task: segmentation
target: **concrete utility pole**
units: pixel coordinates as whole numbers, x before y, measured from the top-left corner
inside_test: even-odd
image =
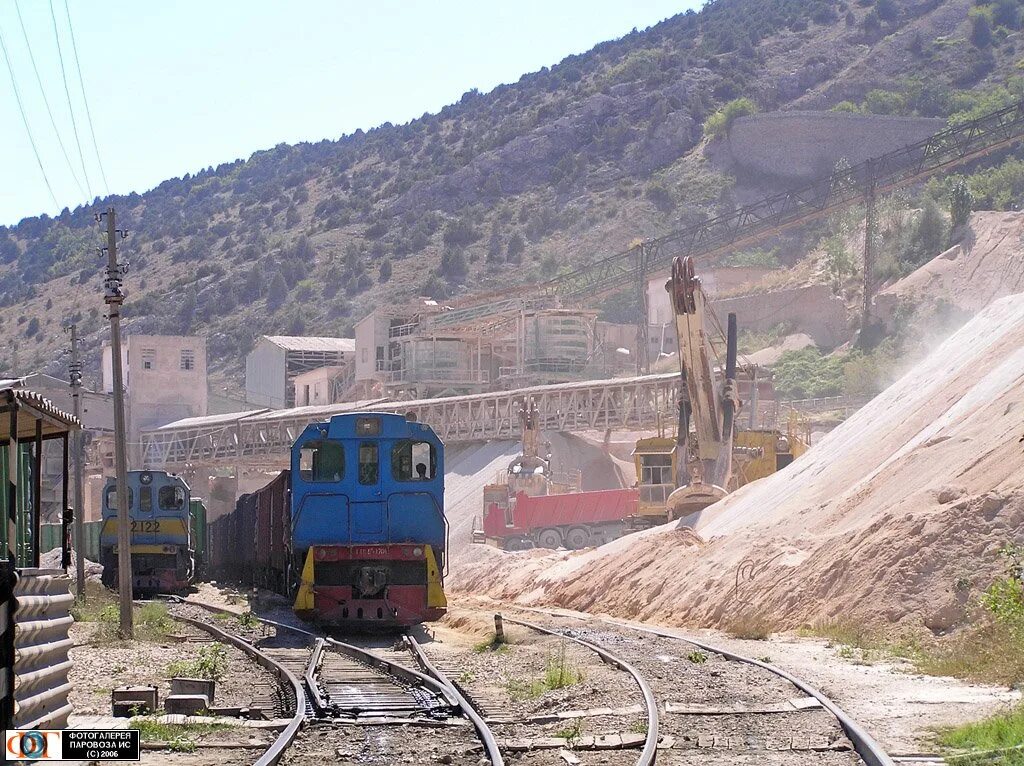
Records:
[[[76,593],[79,599],[85,601],[85,578],[83,477],[82,455],[83,443],[83,430],[72,432],[72,454],[74,485],[73,521],[76,577]],[[71,324],[69,329],[71,341],[71,359],[69,367],[69,379],[72,392],[73,412],[75,418],[81,421],[81,401],[82,367],[79,356],[77,328],[77,324]]]
[[[636,266],[637,315],[636,334],[636,375],[648,374],[650,368],[649,355],[649,325],[647,291],[647,277],[649,264],[653,257],[656,245],[648,239],[638,243],[635,247],[637,261]]]
[[[118,563],[120,606],[120,633],[122,638],[133,639],[131,542],[130,517],[127,481],[127,435],[126,431],[120,326],[120,310],[123,302],[122,279],[127,270],[127,264],[121,265],[117,259],[117,241],[126,237],[128,232],[116,229],[115,210],[111,207],[105,213],[96,215],[99,223],[105,215],[107,227],[107,256],[106,277],[104,281],[104,300],[108,307],[108,316],[110,323],[115,429],[115,462],[118,532]]]
[[[859,345],[866,348],[872,344],[873,306],[875,287],[874,273],[878,222],[878,215],[874,173],[870,172],[871,179],[865,193],[865,238],[863,260],[863,296],[862,319],[859,341]]]

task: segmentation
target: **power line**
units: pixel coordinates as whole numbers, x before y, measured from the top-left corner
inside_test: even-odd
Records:
[[[109,197],[110,190],[105,171],[98,148],[90,110],[83,79],[71,17],[67,0],[63,0],[70,33],[75,64],[78,76],[79,83],[87,117],[88,125],[94,150],[106,193]]]
[[[53,0],[50,0],[49,4],[51,16],[53,23],[55,39],[65,92],[69,108],[75,141],[85,181],[91,202],[92,194],[91,187],[84,159],[84,155],[81,148],[73,106],[68,86],[55,13],[53,7]]]
[[[0,30],[0,44],[9,73],[14,94],[29,141],[44,181],[55,207],[59,210],[60,206],[47,176],[26,115],[17,86],[13,68],[9,57],[7,48],[3,37],[2,30]]]
[[[49,103],[35,59],[23,20],[18,0],[14,0],[19,22],[42,98],[52,126],[55,133],[61,150],[70,172],[81,194],[85,196],[85,190],[76,174],[62,139]]]

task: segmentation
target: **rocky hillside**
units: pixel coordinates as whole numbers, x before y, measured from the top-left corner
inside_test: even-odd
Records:
[[[472,90],[441,113],[313,144],[284,145],[165,183],[147,192],[104,199],[59,216],[30,218],[0,232],[0,318],[18,339],[0,353],[0,373],[42,368],[60,372],[61,322],[74,317],[82,326],[93,365],[104,333],[100,265],[93,251],[100,239],[92,213],[113,204],[131,235],[124,248],[132,263],[126,316],[134,332],[207,334],[211,368],[229,390],[237,390],[244,355],[261,332],[343,334],[376,304],[425,294],[447,298],[553,275],[563,268],[621,249],[637,236],[659,234],[736,203],[736,179],[704,157],[705,123],[724,104],[746,96],[761,110],[830,108],[953,118],[1013,96],[1004,84],[1022,56],[1018,0],[974,7],[968,0],[714,0],[699,13],[688,12],[482,94]]]

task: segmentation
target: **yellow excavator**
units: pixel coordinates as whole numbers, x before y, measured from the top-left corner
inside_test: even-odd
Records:
[[[711,341],[710,322],[714,317],[690,256],[675,258],[670,281],[666,285],[675,316],[681,382],[676,439],[661,436],[638,440],[633,453],[640,493],[638,516],[656,523],[683,518],[702,510],[742,485],[776,472],[807,450],[808,439],[797,419],[791,418],[784,433],[776,428],[757,428],[754,416],[746,429],[738,427],[740,383],[749,391],[755,413],[759,387],[758,370],[752,366],[737,367],[737,326],[735,313],[728,315],[724,364],[717,364],[723,382],[716,380],[716,363],[721,361]]]

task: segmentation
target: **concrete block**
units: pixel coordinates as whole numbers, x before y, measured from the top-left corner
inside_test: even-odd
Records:
[[[171,695],[205,695],[209,701],[213,702],[215,698],[215,681],[209,679],[177,677],[170,679]]]
[[[167,714],[194,715],[209,709],[210,703],[209,698],[204,695],[198,695],[173,694],[164,699],[164,708]]]
[[[149,713],[157,709],[158,703],[158,691],[155,686],[147,685],[139,686],[123,686],[114,688],[111,693],[111,701],[115,717],[126,717],[116,712],[120,710],[129,710],[132,706],[137,707],[140,713]]]
[[[152,712],[142,700],[123,700],[121,701],[112,702],[112,715],[116,718],[130,718],[142,714],[147,714]]]

